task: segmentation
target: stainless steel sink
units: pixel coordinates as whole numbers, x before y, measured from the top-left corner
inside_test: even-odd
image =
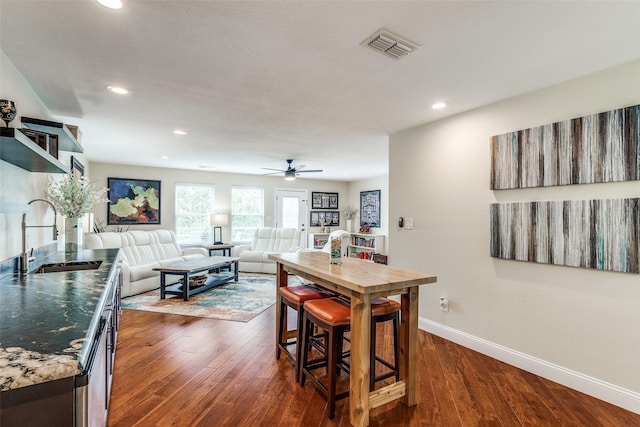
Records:
[[[40,267],[36,272],[37,273],[60,272],[64,272],[95,269],[100,267],[102,261],[70,261],[68,262],[55,263],[49,264],[45,264]]]

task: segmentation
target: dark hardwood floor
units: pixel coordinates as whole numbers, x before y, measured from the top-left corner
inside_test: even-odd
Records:
[[[109,426],[349,426],[348,399],[338,402],[335,420],[328,420],[325,415],[326,403],[310,381],[303,388],[294,382],[292,363],[285,357],[275,361],[275,306],[246,323],[128,310],[124,310],[120,332],[109,416]],[[419,394],[417,407],[408,408],[396,402],[371,410],[370,426],[554,426],[640,426],[640,416],[518,369],[420,330],[420,349],[418,367]],[[380,351],[388,353],[391,340],[379,330]]]

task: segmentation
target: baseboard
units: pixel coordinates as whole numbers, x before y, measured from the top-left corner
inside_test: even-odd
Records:
[[[592,396],[640,415],[640,394],[583,374],[562,367],[483,339],[424,318],[419,317],[419,328],[428,332],[506,363],[581,392]]]

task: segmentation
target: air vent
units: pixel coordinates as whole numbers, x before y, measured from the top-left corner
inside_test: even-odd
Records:
[[[384,29],[381,29],[363,41],[361,45],[368,47],[396,60],[404,57],[418,48],[419,46],[400,37]]]

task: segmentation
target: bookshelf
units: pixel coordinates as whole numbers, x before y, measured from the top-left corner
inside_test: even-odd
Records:
[[[363,253],[363,258],[373,260],[373,253],[380,253],[384,252],[385,235],[380,235],[357,233],[350,233],[350,240],[348,248],[348,257],[360,258],[360,254]]]
[[[327,242],[329,237],[329,233],[308,233],[308,247],[316,249],[322,249]]]

